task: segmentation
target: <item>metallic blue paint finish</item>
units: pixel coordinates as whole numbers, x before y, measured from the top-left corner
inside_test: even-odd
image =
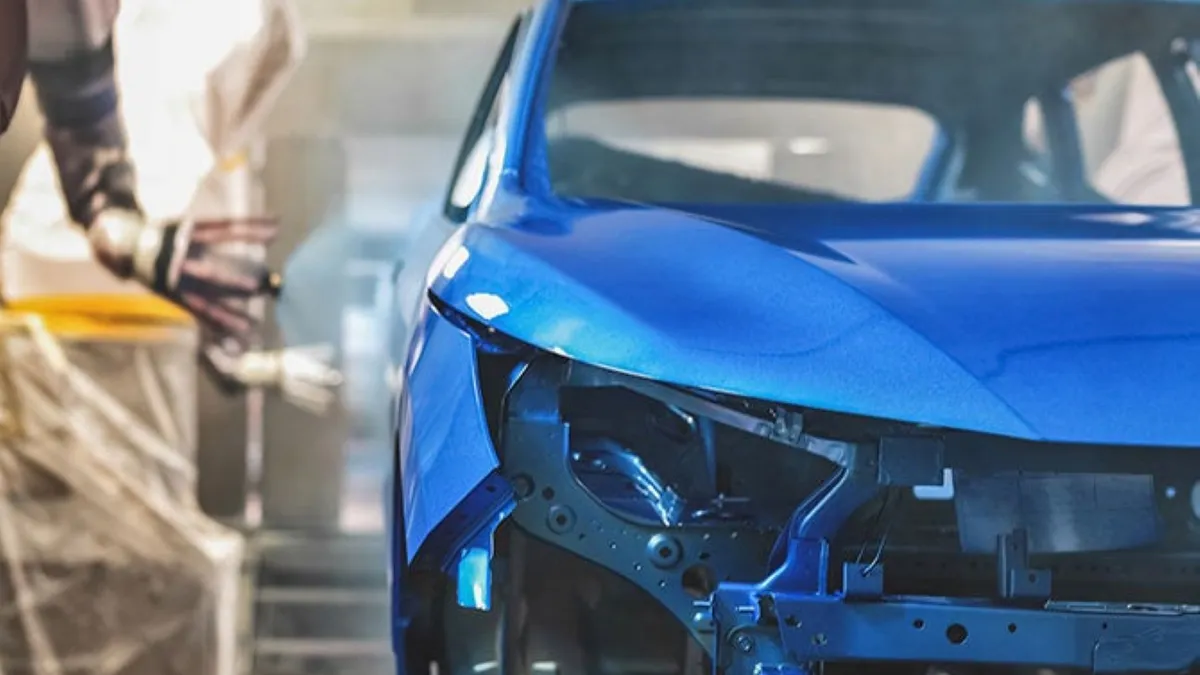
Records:
[[[394,500],[395,509],[403,515],[403,533],[393,532],[394,537],[404,536],[404,563],[412,562],[429,536],[498,466],[479,398],[474,345],[471,338],[425,304],[414,327],[414,335],[405,364],[405,383],[398,402],[398,449],[395,471],[400,491]],[[510,93],[501,106],[504,133],[495,154],[500,171],[488,171],[480,202],[510,198],[525,141],[525,131],[535,113],[535,101],[541,86],[541,66],[554,46],[566,3],[562,0],[550,0],[538,6],[529,17],[526,36],[512,59]],[[432,264],[435,271],[458,262],[447,258],[445,249]],[[393,517],[390,528],[397,526]],[[393,344],[400,342],[392,335]]]
[[[541,123],[542,83],[569,0],[548,0],[531,17],[514,59],[484,186],[466,224],[439,255],[430,292],[446,306],[519,341],[584,363],[663,382],[801,406],[1032,440],[1139,446],[1200,446],[1200,417],[1191,409],[1200,396],[1200,213],[1194,210],[1052,205],[931,204],[751,206],[688,205],[671,208],[560,201],[548,192]],[[472,502],[497,476],[498,461],[483,414],[474,338],[428,307],[417,330],[399,408],[397,505],[405,547],[393,564],[399,571],[425,548],[441,550],[444,539],[469,547],[462,509],[485,512]],[[799,573],[809,556],[828,560],[828,542],[847,515],[880,487],[876,464],[862,463],[859,476],[844,474],[798,522],[787,542],[788,563],[761,585],[720,584],[716,608],[744,606],[740,595],[768,590],[798,609],[821,606],[836,591]],[[913,653],[864,647],[852,636],[842,643],[801,633],[799,622],[782,635],[784,644],[800,639],[842,657],[914,655],[939,660],[954,653],[940,642]],[[1011,634],[1004,622],[1026,619],[1026,611],[996,605],[985,619],[1006,629],[983,658],[994,660]],[[1061,635],[1095,623],[1086,618],[1037,615]],[[889,599],[880,611],[901,617],[906,632],[921,605]],[[984,614],[964,604],[937,613],[948,621]],[[851,607],[827,612],[830,624],[860,620]],[[1082,651],[1063,652],[1055,663],[1084,667]],[[1120,627],[1141,630],[1144,624],[1119,616]],[[1121,663],[1154,666],[1139,653]],[[1185,637],[1195,637],[1195,620],[1188,618]],[[403,631],[397,582],[397,633]]]
[[[397,460],[407,562],[411,562],[430,533],[498,464],[482,409],[474,347],[471,337],[427,307],[415,336],[410,365],[400,403]]]
[[[535,129],[542,132],[542,94],[544,90],[544,75],[553,62],[553,50],[557,48],[558,35],[570,4],[567,0],[549,0],[538,5],[529,18],[527,36],[520,49],[515,55],[511,70],[511,94],[500,114],[504,131],[504,146],[500,158],[507,187],[519,183],[526,168],[524,158],[540,154],[527,152],[527,144],[534,140],[528,132]],[[539,177],[545,179],[543,171]]]
[[[438,277],[432,291],[450,305],[521,341],[591,364],[666,382],[823,409],[1023,438],[1063,442],[1194,446],[1200,436],[1200,419],[1191,410],[1200,392],[1200,216],[1191,210],[1053,206],[877,205],[691,207],[709,216],[660,209],[603,207],[566,208],[525,201],[521,211],[494,225],[469,225],[459,241],[455,268]]]

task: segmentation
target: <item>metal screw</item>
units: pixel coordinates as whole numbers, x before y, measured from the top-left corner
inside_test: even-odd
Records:
[[[570,507],[563,505],[555,505],[549,510],[547,518],[548,529],[557,534],[563,534],[572,530],[576,521],[576,517],[573,511]]]
[[[668,569],[678,564],[682,557],[682,546],[676,538],[661,534],[657,534],[650,538],[647,544],[647,555],[652,564],[662,569]]]
[[[747,654],[753,651],[755,646],[753,639],[749,636],[743,633],[737,635],[734,640],[734,644],[738,650],[743,653]]]
[[[514,477],[511,481],[511,486],[517,499],[525,499],[532,495],[534,488],[534,484],[532,480],[528,475],[521,474]]]

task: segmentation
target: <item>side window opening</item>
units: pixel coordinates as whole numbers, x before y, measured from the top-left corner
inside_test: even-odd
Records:
[[[485,126],[466,156],[460,169],[451,186],[448,203],[449,207],[458,210],[469,209],[479,195],[485,181],[487,164],[495,139],[497,110],[499,106],[495,104]]]
[[[711,200],[738,202],[785,201],[903,201],[913,197],[942,130],[930,114],[908,106],[799,97],[784,99],[744,97],[643,97],[626,101],[616,95],[615,100],[576,103],[554,110],[545,120],[551,183],[556,194],[567,197],[608,198],[648,202],[689,202]]]
[[[1068,86],[1082,153],[1084,179],[1095,200],[1130,205],[1185,206],[1191,203],[1186,169],[1175,120],[1154,69],[1146,56],[1139,52],[1114,59],[1072,79]],[[1025,141],[1030,150],[1031,166],[1047,172],[1051,162],[1043,111],[1035,99],[1030,101],[1025,114]]]
[[[1045,134],[1045,120],[1040,103],[1035,97],[1026,102],[1023,115],[1023,135],[1028,152],[1019,169],[1024,179],[1041,190],[1052,190],[1052,168],[1050,164],[1050,150],[1047,144]]]
[[[1173,116],[1151,64],[1143,54],[1135,54],[1102,66],[1095,74],[1091,85],[1095,90],[1078,94],[1076,107],[1090,182],[1099,193],[1118,203],[1146,205],[1186,205],[1190,203],[1187,174]],[[1105,85],[1114,91],[1105,91]]]
[[[521,16],[513,23],[488,78],[462,142],[443,205],[444,215],[453,222],[463,223],[485,184],[487,163],[496,139],[498,113],[503,100],[512,60],[523,32],[526,16]]]

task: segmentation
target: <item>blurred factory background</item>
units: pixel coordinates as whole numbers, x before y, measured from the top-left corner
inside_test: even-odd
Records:
[[[361,233],[361,256],[346,270],[352,281],[342,323],[348,382],[354,382],[344,392],[348,409],[379,403],[383,353],[378,320],[386,304],[393,259],[404,246],[414,214],[441,193],[469,115],[497,48],[514,13],[526,3],[473,0],[437,1],[417,0],[354,2],[307,0],[299,3],[309,31],[309,54],[271,118],[265,145],[264,181],[268,206],[289,228],[273,252],[283,260],[309,231],[322,226],[346,227]],[[324,419],[275,425],[274,414],[293,416],[291,409],[274,410],[267,403],[262,514],[264,523],[286,527],[381,528],[376,504],[379,489],[356,483],[356,466],[378,481],[379,472],[355,448],[375,444],[368,419],[349,420],[339,429]],[[294,450],[318,437],[336,444],[349,435],[344,459],[315,450],[299,458]],[[345,484],[293,489],[304,476],[330,476],[340,469],[348,474]],[[370,504],[360,509],[349,496],[365,491]],[[288,430],[275,437],[275,428]]]
[[[308,53],[268,123],[261,150],[261,176],[267,210],[279,216],[286,227],[272,252],[278,265],[294,256],[324,267],[331,238],[344,250],[343,292],[339,316],[313,317],[321,337],[338,339],[346,381],[339,408],[324,417],[311,416],[272,396],[253,399],[244,411],[213,391],[202,397],[200,454],[211,466],[201,467],[200,498],[207,512],[230,519],[244,513],[266,533],[261,539],[255,626],[254,673],[287,673],[322,665],[334,672],[387,672],[390,662],[384,583],[382,482],[390,457],[384,316],[391,300],[394,262],[413,235],[414,215],[443,190],[461,135],[495,52],[515,11],[527,3],[510,0],[302,0],[298,3],[308,34]],[[234,451],[251,438],[247,461]],[[321,308],[316,303],[300,309],[302,315]],[[328,231],[332,228],[353,231],[353,236]]]
[[[204,378],[198,378],[198,497],[203,511],[222,522],[255,533],[245,567],[245,590],[257,585],[240,637],[240,672],[291,674],[305,672],[391,672],[386,605],[382,505],[383,478],[390,448],[386,428],[388,395],[380,318],[388,303],[395,257],[410,236],[411,215],[440,192],[467,120],[498,45],[515,11],[528,3],[509,0],[301,0],[297,3],[308,37],[308,52],[251,153],[262,204],[283,221],[283,232],[272,253],[278,266],[306,246],[323,247],[322,232],[341,228],[353,236],[334,235],[342,249],[342,307],[333,306],[327,294],[298,312],[327,312],[341,346],[341,365],[347,379],[335,411],[320,418],[268,395],[226,397]],[[0,140],[0,206],[7,201],[22,168],[40,140],[40,118],[33,96],[27,96],[12,130]],[[278,328],[270,317],[265,341],[279,339]],[[324,257],[317,261],[318,274],[334,274]]]

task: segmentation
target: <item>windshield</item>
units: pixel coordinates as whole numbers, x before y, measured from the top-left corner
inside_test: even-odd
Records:
[[[702,188],[710,198],[739,201],[739,197],[789,200],[846,199],[873,201],[905,199],[914,192],[927,157],[934,151],[939,129],[935,120],[923,111],[908,106],[828,100],[781,100],[750,98],[657,99],[577,104],[558,111],[547,119],[551,166],[558,192],[577,195],[599,194],[650,201],[694,201]]]
[[[558,196],[656,203],[795,203],[841,201],[957,201],[1188,204],[1187,178],[1173,118],[1157,76],[1141,51],[1142,44],[1169,44],[1169,30],[1147,22],[1134,31],[1114,31],[1103,40],[1037,39],[1040,25],[1047,37],[1065,26],[1105,26],[1128,18],[1091,7],[1085,15],[1043,6],[1021,12],[939,12],[934,20],[916,21],[919,13],[817,12],[794,5],[757,10],[710,2],[644,4],[615,1],[579,4],[569,16],[550,79],[544,126],[550,186]],[[1015,52],[1003,34],[1024,35],[1030,43]],[[1114,176],[1114,156],[1130,175]],[[1081,94],[1061,106],[1063,90]]]

